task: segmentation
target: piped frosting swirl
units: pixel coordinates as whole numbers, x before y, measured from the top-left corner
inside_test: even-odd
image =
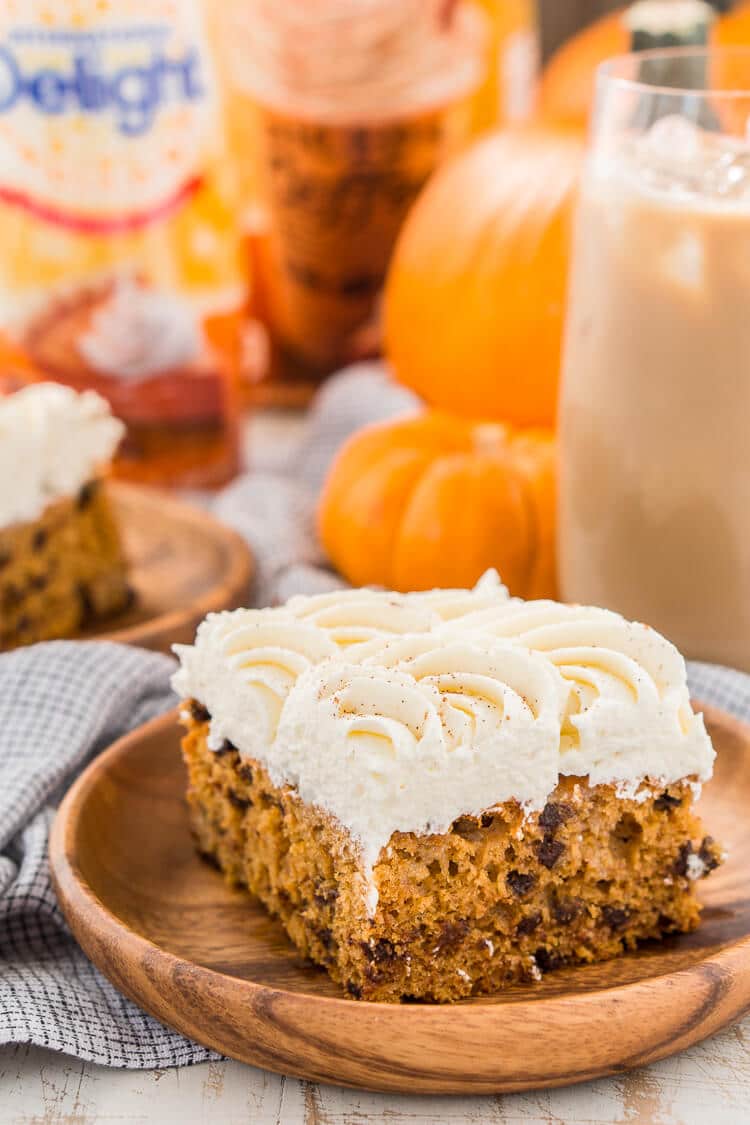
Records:
[[[93,391],[78,393],[68,386],[51,383],[36,383],[6,397],[0,397],[0,527],[33,520],[39,517],[50,502],[75,495],[82,486],[99,475],[109,462],[125,432],[125,426],[113,416],[106,401]]]
[[[370,869],[394,832],[441,833],[460,815],[476,815],[513,798],[529,810],[541,809],[561,774],[587,776],[592,784],[612,782],[632,794],[645,782],[663,785],[686,777],[699,782],[710,777],[714,754],[702,720],[690,708],[684,661],[671,644],[654,631],[601,609],[511,599],[496,576],[486,577],[474,590],[405,595],[366,590],[294,598],[281,608],[211,615],[200,627],[194,646],[175,646],[182,665],[173,682],[179,694],[199,700],[211,713],[211,745],[217,747],[227,738],[245,755],[262,761],[276,785],[293,785],[303,801],[321,807],[341,821],[361,847],[365,870]]]

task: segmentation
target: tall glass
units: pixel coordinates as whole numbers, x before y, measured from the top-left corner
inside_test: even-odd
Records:
[[[589,158],[583,175],[572,271],[561,402],[560,557],[562,591],[565,599],[605,605],[660,629],[690,656],[750,668],[750,51],[678,50],[621,57],[604,65],[599,76],[597,110]]]

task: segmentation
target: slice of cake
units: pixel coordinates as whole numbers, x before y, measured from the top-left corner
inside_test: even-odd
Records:
[[[119,534],[101,478],[125,430],[113,416],[103,398],[92,392],[80,393],[53,383],[38,383],[0,400],[0,651],[43,640],[73,636],[82,626],[126,608],[132,596]]]
[[[357,999],[450,1001],[497,990],[509,982],[531,980],[560,964],[598,961],[634,948],[638,941],[693,929],[700,918],[694,883],[718,865],[721,852],[691,810],[702,782],[711,776],[714,753],[701,716],[691,711],[682,656],[655,631],[602,610],[512,599],[491,575],[474,590],[402,595],[361,590],[292,600],[283,608],[212,615],[200,626],[195,645],[175,647],[182,664],[173,681],[182,698],[190,813],[198,847],[233,883],[247,886],[283,924],[301,953],[321,965]]]

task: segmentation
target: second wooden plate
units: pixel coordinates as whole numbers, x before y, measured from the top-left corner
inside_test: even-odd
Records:
[[[125,613],[101,622],[81,635],[86,639],[110,640],[168,652],[173,642],[192,642],[198,624],[208,612],[236,608],[247,603],[254,566],[252,554],[242,538],[207,513],[161,492],[119,483],[109,483],[108,489],[122,532],[125,550],[131,566],[130,579],[136,595],[133,607]]]
[[[559,970],[532,987],[513,987],[497,995],[448,1006],[369,1003],[346,999],[325,973],[302,961],[282,930],[250,895],[231,888],[195,854],[184,801],[185,780],[175,715],[166,715],[117,743],[91,764],[64,799],[52,832],[50,859],[59,899],[73,932],[91,959],[118,988],[166,1024],[219,1051],[249,1063],[312,1080],[411,1093],[491,1093],[573,1083],[648,1063],[690,1046],[739,1016],[750,1006],[750,820],[750,729],[710,709],[707,716],[718,754],[716,775],[700,803],[706,826],[729,847],[729,860],[706,882],[704,922],[694,934],[646,946],[638,952],[601,965]]]

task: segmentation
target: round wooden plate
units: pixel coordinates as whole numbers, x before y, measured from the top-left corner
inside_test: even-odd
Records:
[[[100,623],[82,634],[87,639],[109,640],[167,652],[174,642],[192,642],[197,625],[208,612],[236,608],[247,602],[254,565],[250,550],[242,538],[204,511],[174,499],[163,492],[112,482],[107,487],[122,531],[125,550],[131,566],[129,578],[136,595],[132,609]]]
[[[716,775],[700,804],[707,828],[729,847],[729,860],[704,884],[705,917],[697,933],[648,946],[611,963],[552,972],[537,986],[511,988],[498,996],[451,1005],[393,1005],[346,1000],[324,972],[302,961],[276,922],[244,891],[228,889],[219,874],[196,857],[183,798],[185,782],[175,714],[162,717],[115,744],[90,765],[65,798],[52,831],[50,859],[59,900],[74,933],[91,959],[118,988],[161,1021],[238,1060],[312,1080],[411,1093],[490,1093],[572,1083],[638,1066],[676,1052],[719,1030],[750,1006],[750,729],[716,711],[706,710],[718,754]]]

